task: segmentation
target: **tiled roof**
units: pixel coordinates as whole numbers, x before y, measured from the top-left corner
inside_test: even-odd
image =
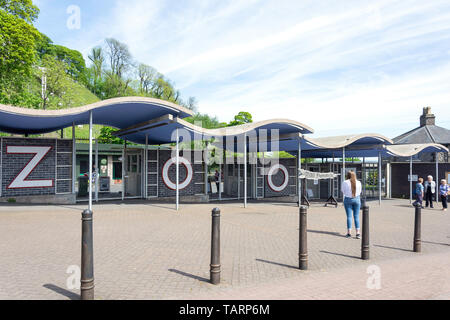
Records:
[[[427,125],[420,127],[416,128],[393,139],[395,144],[413,144],[432,143],[436,143],[446,145],[450,145],[450,130],[445,128],[434,125]]]

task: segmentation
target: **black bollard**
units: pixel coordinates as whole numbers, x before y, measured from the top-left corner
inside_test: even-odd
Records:
[[[300,207],[299,230],[299,269],[302,270],[307,270],[308,268],[308,263],[307,240],[307,208],[306,206],[302,206]]]
[[[368,205],[363,207],[362,228],[362,238],[361,255],[361,259],[364,260],[369,260],[370,258],[370,251],[369,247],[370,239],[369,215],[369,209]]]
[[[221,270],[220,259],[220,209],[216,208],[212,210],[212,224],[211,247],[211,253],[210,276],[210,280],[212,284],[217,285],[220,283],[220,274]]]
[[[415,219],[414,238],[414,242],[413,251],[416,252],[421,252],[421,206],[416,204],[415,209]]]
[[[82,233],[81,268],[81,300],[94,300],[94,275],[93,252],[93,213],[89,210],[85,210],[82,214]]]

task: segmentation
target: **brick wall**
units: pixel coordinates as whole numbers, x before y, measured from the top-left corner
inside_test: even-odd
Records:
[[[2,157],[1,178],[2,197],[38,196],[41,195],[52,195],[57,193],[64,193],[71,192],[72,185],[71,181],[72,175],[72,142],[69,140],[58,140],[58,147],[55,139],[39,139],[17,138],[3,138],[1,142]],[[10,184],[17,176],[24,169],[35,154],[7,154],[7,146],[47,146],[52,148],[38,164],[25,180],[53,180],[53,186],[49,187],[25,188],[9,188]],[[60,167],[56,168],[57,163]],[[58,149],[58,156],[56,152]]]
[[[156,196],[156,186],[152,186],[158,183],[158,197],[176,197],[176,191],[169,188],[164,182],[162,176],[162,170],[164,165],[172,156],[172,152],[169,150],[160,150],[158,155],[158,150],[148,150],[148,159],[153,161],[148,162],[148,192],[149,196]],[[191,164],[193,171],[193,178],[190,184],[185,188],[179,191],[180,196],[192,196],[198,194],[204,194],[204,167],[203,163],[194,163],[194,155],[192,151],[190,154],[192,156],[188,156],[189,153],[180,152],[180,157],[185,157]],[[180,164],[179,169],[179,180],[181,184],[186,179],[187,173],[185,166]],[[174,184],[176,181],[176,166],[172,165],[169,169],[169,178]],[[158,175],[151,173],[156,171],[156,164],[155,160],[158,160]]]
[[[280,197],[293,195],[297,195],[296,166],[296,159],[279,159],[279,163],[284,166],[285,166],[289,173],[289,182],[287,187],[283,191],[279,192],[273,191],[269,186],[267,180],[267,176],[264,177],[264,190],[266,198],[273,197]],[[275,185],[278,186],[282,185],[284,178],[284,174],[279,170],[276,174],[272,176],[272,180]]]

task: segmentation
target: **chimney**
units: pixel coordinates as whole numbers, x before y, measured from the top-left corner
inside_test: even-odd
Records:
[[[426,125],[435,125],[435,115],[431,113],[431,107],[426,107],[424,108],[423,109],[423,114],[420,118],[420,126],[422,127]]]

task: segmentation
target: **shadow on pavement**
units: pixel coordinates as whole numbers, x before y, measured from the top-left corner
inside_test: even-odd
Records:
[[[329,254],[340,256],[341,256],[349,258],[357,259],[361,259],[361,257],[357,256],[353,256],[340,253],[336,253],[327,251],[320,250],[322,251],[319,252]]]
[[[431,244],[440,245],[446,246],[450,246],[450,244],[435,242],[426,241],[422,240],[423,243]]]
[[[173,269],[168,269],[168,271],[182,275],[186,277],[188,277],[202,282],[206,282],[209,283],[210,281],[210,280],[205,278],[188,273],[179,270]]]
[[[55,292],[68,298],[71,300],[80,300],[80,296],[77,294],[73,292],[57,286],[52,284],[46,284],[42,286],[44,287]]]
[[[323,234],[330,235],[334,236],[341,237],[345,238],[345,236],[337,232],[320,231],[318,230],[307,230],[308,233],[312,233]]]
[[[262,259],[254,259],[259,262],[262,262],[266,263],[280,266],[294,269],[298,269],[298,267],[294,266],[281,263],[270,261]]]
[[[413,250],[401,248],[393,247],[389,246],[377,245],[373,245],[374,247],[378,247],[383,248],[396,250],[408,252],[412,252]]]

